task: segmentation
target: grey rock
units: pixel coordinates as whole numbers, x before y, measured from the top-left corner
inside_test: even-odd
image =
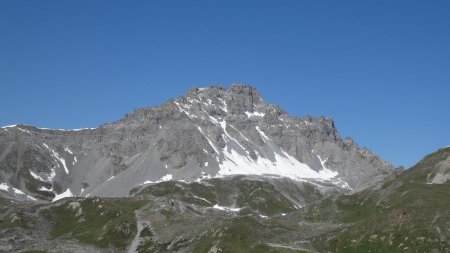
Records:
[[[11,189],[5,194],[12,198],[24,199],[26,195],[44,201],[51,200],[58,194],[70,191],[75,196],[94,196],[117,197],[128,196],[130,190],[148,182],[154,182],[163,179],[173,179],[193,181],[206,175],[215,176],[223,169],[224,162],[237,163],[228,156],[233,152],[242,160],[254,164],[263,160],[275,163],[278,156],[289,156],[317,171],[327,168],[338,173],[335,181],[341,185],[346,184],[355,191],[376,184],[393,173],[393,167],[366,149],[358,147],[349,137],[343,140],[337,132],[333,120],[329,118],[308,116],[304,118],[291,116],[277,106],[266,103],[254,87],[234,84],[228,89],[216,86],[201,89],[193,88],[186,94],[159,106],[137,109],[115,122],[104,124],[94,129],[70,130],[43,129],[22,125],[0,128],[0,181]],[[21,190],[24,194],[17,194],[12,188]]]

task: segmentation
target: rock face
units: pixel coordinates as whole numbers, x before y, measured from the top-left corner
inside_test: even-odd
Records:
[[[39,129],[25,124],[0,128],[0,188],[1,192],[18,198],[52,200],[67,196],[100,196],[113,197],[128,196],[130,190],[145,183],[174,179],[192,181],[203,178],[242,174],[272,175],[286,177],[300,181],[311,181],[331,183],[344,189],[358,190],[379,182],[393,173],[392,166],[366,149],[361,149],[349,139],[341,139],[331,119],[311,117],[300,118],[291,116],[277,106],[266,103],[255,88],[242,85],[234,85],[228,89],[216,86],[201,89],[193,88],[187,94],[160,106],[137,109],[116,122],[102,125],[94,129],[66,130]]]

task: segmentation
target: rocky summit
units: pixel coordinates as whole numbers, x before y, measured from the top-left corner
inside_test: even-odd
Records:
[[[277,106],[266,103],[255,88],[243,85],[233,85],[227,89],[217,86],[193,88],[186,94],[159,106],[135,110],[118,121],[90,129],[65,130],[45,129],[24,125],[7,126],[0,129],[0,252],[196,252],[200,253],[239,252],[426,252],[440,253],[450,252],[450,147],[444,148],[429,155],[409,170],[396,169],[366,149],[358,147],[349,137],[342,140],[330,118],[308,116],[303,118],[289,115]]]

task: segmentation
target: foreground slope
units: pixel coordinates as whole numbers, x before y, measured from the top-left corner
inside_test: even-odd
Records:
[[[314,184],[306,182],[300,183],[287,178],[272,178],[257,176],[232,176],[221,178],[207,179],[196,182],[169,181],[143,186],[133,190],[129,198],[68,198],[48,204],[36,204],[3,200],[0,228],[0,252],[39,250],[47,252],[208,252],[215,248],[219,252],[301,252],[312,247],[308,241],[314,234],[307,230],[311,227],[290,223],[286,218],[289,214],[321,199],[341,192],[332,183],[318,188]],[[335,229],[340,225],[331,225],[318,230],[315,234]]]
[[[394,179],[388,180],[377,189],[368,189],[358,193],[340,196],[334,199],[329,199],[305,209],[302,217],[337,222],[344,222],[350,225],[346,230],[340,233],[327,235],[328,250],[335,252],[450,252],[450,183],[448,175],[450,171],[450,148],[446,147],[427,156],[417,164],[408,170],[403,172]],[[319,243],[325,238],[318,238]]]
[[[278,107],[265,102],[254,87],[239,85],[233,85],[230,89],[214,86],[202,89],[192,88],[188,93],[160,106],[138,109],[115,122],[102,125],[94,129],[64,130],[42,129],[24,125],[8,126],[0,129],[0,192],[11,198],[25,201],[54,200],[70,196],[81,196],[126,197],[131,189],[147,183],[174,179],[194,182],[199,178],[244,174],[267,175],[286,177],[299,181],[315,181],[330,182],[344,190],[358,190],[377,183],[392,174],[392,166],[365,149],[360,148],[349,138],[342,140],[331,119],[310,117],[300,118],[291,116]]]
[[[232,176],[199,180],[195,182],[170,181],[144,185],[132,190],[129,198],[67,198],[53,203],[37,204],[20,202],[0,198],[0,252],[36,250],[48,252],[258,252],[450,252],[450,180],[431,183],[435,177],[449,170],[450,148],[446,148],[429,155],[412,168],[397,175],[374,187],[357,192],[344,193],[331,182],[318,186],[319,182],[300,182],[287,178],[255,176]]]

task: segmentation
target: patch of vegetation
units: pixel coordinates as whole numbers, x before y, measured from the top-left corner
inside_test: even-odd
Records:
[[[201,238],[194,251],[195,252],[208,252],[215,245],[222,250],[220,252],[249,252],[257,242],[258,234],[259,233],[258,228],[262,229],[262,225],[258,223],[255,219],[248,216],[244,217],[239,217],[231,220],[223,225],[223,227],[217,230],[212,230]]]
[[[132,190],[131,193],[140,195],[147,194],[151,194],[151,195],[159,197],[164,196],[175,194],[181,194],[183,193],[183,189],[179,186],[179,182],[173,181],[165,181],[167,182],[162,182],[157,184],[153,184],[146,187],[142,189],[138,192],[135,191],[137,190]]]
[[[212,203],[216,203],[216,196],[211,188],[207,186],[203,185],[199,183],[191,183],[190,185],[192,193],[207,200]]]
[[[194,248],[193,252],[198,253],[203,253],[210,252],[211,249],[215,249],[219,252],[256,252],[260,253],[285,252],[307,252],[286,247],[267,244],[266,242],[275,238],[280,231],[286,231],[287,227],[283,227],[282,223],[272,222],[274,223],[269,222],[266,224],[260,223],[254,216],[248,215],[234,218],[226,221],[218,227],[212,228],[205,233],[198,241]]]
[[[16,210],[18,211],[14,212],[3,218],[0,223],[0,229],[19,227],[23,229],[25,229],[29,228],[34,225],[34,221],[22,210]]]
[[[450,238],[446,228],[450,223],[450,190],[449,185],[434,185],[430,187],[406,182],[398,190],[392,193],[380,206],[376,206],[371,202],[361,205],[351,202],[342,209],[343,217],[351,217],[355,215],[357,221],[352,226],[329,241],[329,249],[334,252],[406,252],[428,252],[435,248],[439,252],[448,252],[450,248]]]
[[[266,215],[272,215],[276,214],[289,212],[296,209],[291,202],[278,192],[275,190],[273,185],[267,182],[263,181],[258,181],[244,180],[238,183],[239,190],[237,201],[238,206],[242,207],[244,206],[248,206],[254,210],[258,210],[262,213]]]
[[[185,239],[181,239],[171,242],[164,242],[160,241],[156,238],[154,233],[151,231],[150,227],[146,226],[142,230],[139,236],[142,240],[137,248],[137,252],[139,253],[156,252],[154,253],[160,252],[177,251],[184,248],[188,247],[189,240]]]
[[[360,194],[347,195],[343,195],[339,197],[336,201],[336,205],[341,213],[338,219],[344,222],[355,222],[367,219],[380,212],[380,208],[377,207],[372,199],[361,192]]]
[[[303,208],[296,212],[294,217],[297,221],[304,220],[310,222],[328,222],[334,220],[337,215],[337,209],[335,201],[332,196],[325,199],[319,202]]]
[[[87,199],[68,199],[65,203],[43,210],[44,217],[54,223],[50,235],[53,238],[64,237],[77,239],[81,242],[103,248],[111,246],[121,249],[125,249],[128,245],[129,241],[133,238],[136,232],[136,223],[134,215],[134,211],[143,205],[143,201],[135,200],[131,198],[115,199],[89,198]]]
[[[212,206],[214,202],[209,202],[202,199],[197,198],[192,196],[185,196],[181,198],[182,201],[186,203],[202,206],[208,206],[208,207]]]

